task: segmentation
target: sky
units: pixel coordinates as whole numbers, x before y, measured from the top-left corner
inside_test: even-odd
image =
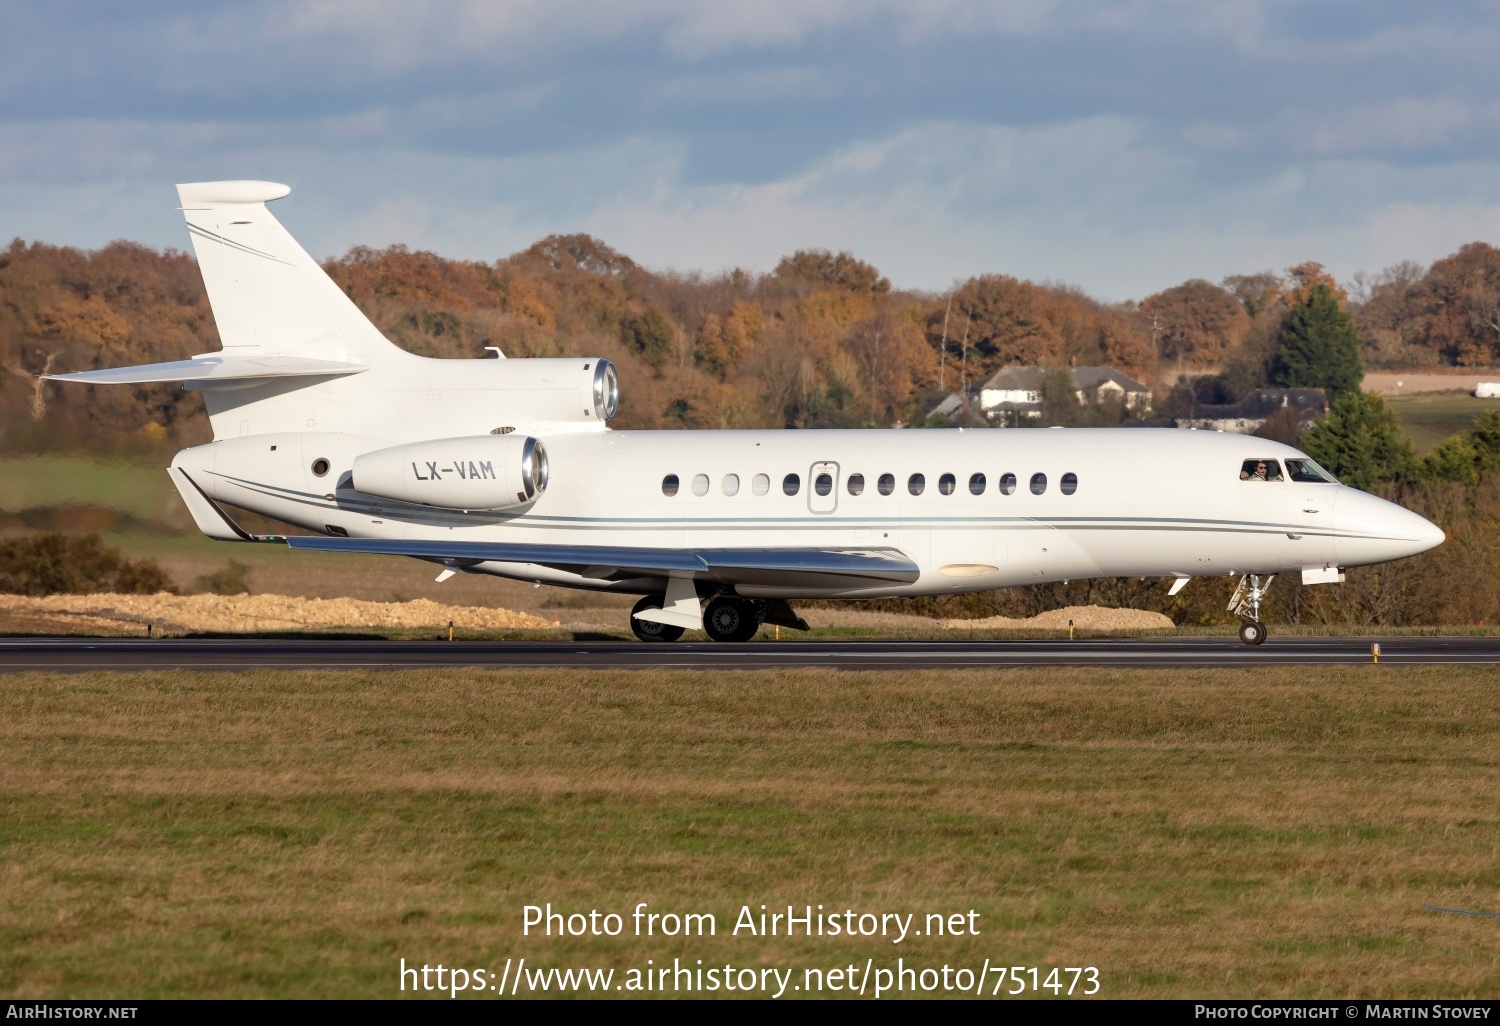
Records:
[[[1473,240],[1500,241],[1500,4],[1322,0],[754,0],[341,0],[0,4],[0,235],[91,248],[122,237],[159,247],[187,248],[174,182],[261,177],[294,187],[273,211],[316,257],[399,243],[456,258],[497,260],[551,233],[589,232],[648,267],[684,271],[766,270],[797,248],[848,250],[878,266],[899,287],[941,291],[976,273],[1073,284],[1105,300],[1137,299],[1179,282],[1320,261],[1342,279],[1411,259],[1426,264]]]

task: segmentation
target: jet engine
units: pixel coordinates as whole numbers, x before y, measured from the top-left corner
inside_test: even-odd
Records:
[[[524,425],[535,422],[604,424],[617,413],[619,402],[619,381],[616,367],[607,359],[550,358],[460,361],[444,361],[433,370],[435,375],[425,387],[464,397],[478,409],[484,409],[488,418],[500,417],[507,425]]]
[[[459,510],[497,510],[523,505],[543,494],[548,482],[548,461],[544,446],[535,438],[517,435],[492,435],[433,440],[396,446],[357,456],[352,463],[352,485],[361,493],[412,503]]]

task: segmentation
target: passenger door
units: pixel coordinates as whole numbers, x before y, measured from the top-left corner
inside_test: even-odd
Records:
[[[817,514],[829,514],[836,511],[838,502],[839,466],[836,462],[819,462],[813,464],[809,471],[808,503],[810,512]]]

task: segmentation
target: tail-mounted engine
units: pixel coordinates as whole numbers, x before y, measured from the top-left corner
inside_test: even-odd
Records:
[[[499,510],[527,504],[546,491],[549,469],[545,447],[535,438],[517,435],[463,437],[406,444],[361,455],[353,460],[352,483],[356,490],[369,495],[436,507],[464,510]]]
[[[527,424],[546,423],[554,430],[565,423],[603,424],[614,416],[619,407],[619,379],[615,366],[606,359],[547,358],[468,361],[444,361],[434,365],[434,374],[446,376],[443,384],[434,377],[432,386],[478,407],[487,416],[524,432]]]

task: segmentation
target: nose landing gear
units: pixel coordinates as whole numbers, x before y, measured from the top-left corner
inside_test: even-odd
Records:
[[[1258,575],[1242,575],[1227,609],[1245,620],[1239,630],[1240,640],[1247,645],[1256,646],[1266,641],[1268,631],[1260,619],[1260,604],[1276,575],[1267,576],[1263,579]]]

